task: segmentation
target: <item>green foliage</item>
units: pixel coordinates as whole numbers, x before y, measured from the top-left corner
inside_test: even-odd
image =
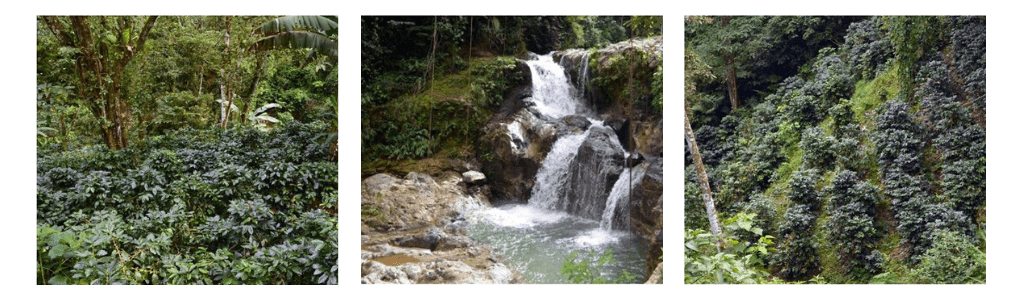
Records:
[[[890,17],[862,18],[770,17],[688,17],[686,49],[706,61],[715,78],[687,73],[687,104],[693,113],[692,121],[705,160],[715,197],[727,215],[736,211],[753,212],[766,217],[754,224],[779,237],[779,251],[766,259],[773,273],[788,281],[848,283],[914,283],[926,253],[949,255],[964,251],[945,247],[935,251],[938,232],[950,231],[969,241],[983,235],[985,198],[984,17]],[[725,97],[725,55],[735,56],[741,99],[751,107],[730,110]],[[821,170],[821,180],[805,171],[813,168]],[[700,200],[698,194],[687,195],[689,201]]]
[[[916,269],[912,270],[910,276],[915,283],[930,284],[938,283],[947,284],[984,284],[986,280],[986,254],[980,250],[961,234],[949,231],[934,232],[933,238],[936,240],[930,249],[921,256],[921,262]]]
[[[838,253],[846,267],[846,273],[860,279],[864,280],[881,271],[882,264],[884,260],[881,253],[873,250],[875,242],[881,237],[875,222],[876,205],[880,200],[880,190],[876,186],[860,181],[852,171],[844,170],[833,179],[832,185],[827,188],[831,196],[831,206],[828,230],[833,238],[831,243],[837,247]]]
[[[614,263],[613,253],[613,249],[608,249],[597,258],[596,265],[591,265],[595,262],[591,258],[597,256],[593,249],[586,257],[578,257],[578,251],[572,251],[566,258],[560,271],[562,275],[567,277],[569,282],[577,284],[607,284],[612,283],[616,284],[625,283],[633,283],[637,277],[627,272],[623,272],[616,278],[612,279],[603,277],[600,271],[601,267]]]
[[[627,39],[626,30],[621,21],[623,17],[607,16],[568,16],[561,18],[561,29],[559,32],[559,37],[560,43],[557,48],[562,50],[573,48],[602,48],[612,43],[622,41]]]
[[[774,236],[768,235],[762,235],[763,229],[753,226],[756,214],[740,213],[723,221],[723,238],[725,242],[725,248],[720,251],[716,248],[717,240],[712,234],[700,229],[687,229],[685,243],[685,280],[687,284],[758,283],[767,283],[771,282],[770,276],[764,268],[763,259],[771,254]],[[755,243],[737,238],[739,234],[753,234],[756,239]]]
[[[325,129],[323,124],[303,124],[292,122],[270,133],[249,129],[195,131],[190,129],[179,130],[168,136],[155,137],[118,151],[101,148],[89,148],[41,157],[37,165],[37,234],[38,248],[37,283],[47,284],[337,284],[337,164],[328,161],[328,146],[308,142]]]
[[[249,48],[256,51],[266,51],[272,49],[312,48],[310,55],[316,53],[330,57],[332,62],[337,60],[337,32],[338,28],[337,17],[309,16],[290,16],[279,18],[266,22],[255,31],[264,37],[252,44]]]
[[[383,159],[394,161],[413,158],[421,158],[437,153],[440,143],[463,144],[472,144],[493,108],[497,107],[513,84],[524,79],[522,74],[516,71],[519,61],[509,57],[475,59],[473,70],[465,70],[456,74],[438,78],[433,88],[423,93],[407,95],[382,105],[363,103],[362,149],[364,161]]]
[[[608,97],[607,102],[597,102],[598,109],[611,106],[634,107],[649,109],[659,109],[661,102],[656,100],[662,93],[660,79],[663,73],[657,73],[662,64],[662,58],[652,51],[643,49],[643,47],[632,47],[606,56],[590,55],[590,64],[593,75],[590,84],[596,90]],[[631,99],[630,91],[635,98]]]
[[[820,127],[812,127],[803,131],[799,144],[800,148],[804,149],[804,162],[806,166],[813,168],[820,168],[824,170],[829,170],[833,168],[836,158],[836,154],[834,148],[837,142],[833,136],[828,134]]]
[[[914,77],[916,73],[914,69],[919,59],[925,56],[928,50],[940,48],[936,46],[945,35],[945,18],[930,16],[888,16],[883,19],[884,29],[888,32],[888,36],[894,50],[895,64],[900,81],[906,83],[914,82]],[[906,99],[913,99],[913,85],[905,84],[900,87],[900,96]]]

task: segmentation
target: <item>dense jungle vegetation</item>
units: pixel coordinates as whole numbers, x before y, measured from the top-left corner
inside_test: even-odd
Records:
[[[211,16],[42,16],[37,18],[37,284],[336,284],[338,262],[337,233],[337,17]]]
[[[436,174],[449,166],[449,159],[464,160],[493,158],[479,143],[480,130],[498,109],[510,88],[526,79],[516,69],[517,59],[528,60],[528,52],[546,52],[573,48],[596,49],[618,42],[661,34],[661,16],[596,16],[366,16],[361,19],[361,87],[362,123],[361,142],[362,172],[363,178],[381,172],[404,174],[410,171]],[[626,76],[591,79],[594,84],[617,90],[624,90]],[[643,86],[638,93],[657,94],[653,90],[661,88],[660,73],[655,76],[638,72],[636,76],[646,76],[646,80],[637,79],[637,83],[656,81],[657,86]],[[639,104],[660,111],[661,97]],[[626,58],[613,66],[626,71]]]
[[[986,17],[965,16],[931,17],[686,17],[686,107],[695,143],[687,142],[687,152],[697,147],[702,163],[690,155],[686,155],[686,283],[985,283],[986,173]],[[721,234],[714,235],[701,186],[703,173],[721,222]]]

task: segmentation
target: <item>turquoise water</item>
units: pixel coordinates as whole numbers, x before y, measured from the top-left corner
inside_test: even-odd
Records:
[[[613,262],[599,268],[600,276],[610,281],[618,278],[621,273],[628,272],[636,277],[632,283],[643,282],[646,276],[644,268],[644,243],[628,232],[615,230],[609,231],[600,228],[600,222],[527,205],[514,204],[497,207],[483,207],[465,214],[469,223],[469,235],[473,238],[488,244],[499,253],[530,283],[571,283],[567,277],[561,274],[561,269],[568,256],[574,251],[578,252],[577,257],[589,258],[592,262],[591,266],[596,267],[598,257],[608,249],[613,251]]]

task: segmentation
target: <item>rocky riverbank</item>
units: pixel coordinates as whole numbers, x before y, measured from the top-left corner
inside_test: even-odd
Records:
[[[440,182],[428,175],[411,172],[402,179],[386,174],[378,174],[365,179],[362,184],[361,282],[365,284],[388,283],[517,283],[522,281],[520,275],[514,273],[501,256],[495,253],[486,245],[475,242],[467,236],[466,222],[461,215],[466,210],[488,204],[489,187],[485,185],[486,178],[479,172],[470,171],[463,174],[447,173]]]

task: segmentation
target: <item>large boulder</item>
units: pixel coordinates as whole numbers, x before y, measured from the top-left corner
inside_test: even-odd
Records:
[[[633,130],[629,136],[633,139],[634,147],[634,151],[646,157],[663,157],[663,122],[661,118],[656,119],[636,122],[632,129]]]
[[[640,182],[633,190],[634,196],[630,203],[629,220],[631,229],[648,243],[647,267],[648,273],[658,264],[661,253],[663,229],[663,160],[659,157],[646,157],[640,166],[647,168]]]
[[[559,127],[552,123],[539,117],[528,109],[522,109],[506,119],[494,118],[484,129],[484,134],[481,139],[485,146],[491,152],[484,155],[483,170],[489,180],[493,198],[499,201],[524,201],[529,198],[531,190],[535,182],[535,176],[543,160],[558,136]]]
[[[568,213],[588,218],[599,220],[603,214],[609,193],[623,171],[624,156],[622,147],[618,143],[614,131],[606,127],[600,126],[595,126],[590,129],[588,135],[580,146],[576,155],[568,170],[569,178],[566,197],[570,202],[567,208]]]
[[[425,174],[410,172],[404,179],[385,174],[377,174],[363,180],[361,202],[364,211],[362,220],[365,230],[386,231],[425,227],[450,217],[459,199],[463,197],[462,189],[459,185],[463,178],[452,173],[440,183],[436,181],[430,176]]]

